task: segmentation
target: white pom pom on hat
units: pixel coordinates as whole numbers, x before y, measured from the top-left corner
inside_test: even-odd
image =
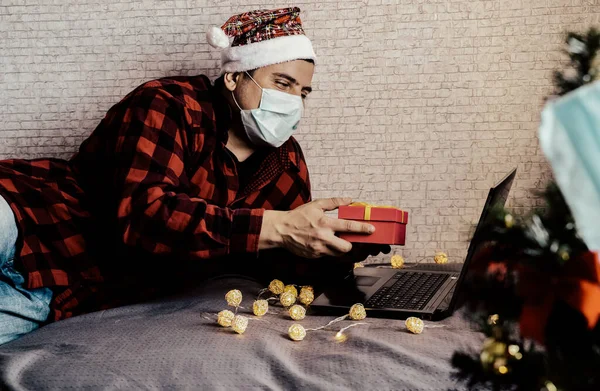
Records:
[[[207,42],[214,48],[226,48],[230,46],[230,42],[229,38],[224,31],[220,28],[216,26],[212,26],[206,33]]]

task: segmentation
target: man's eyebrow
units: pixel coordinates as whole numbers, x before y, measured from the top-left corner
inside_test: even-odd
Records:
[[[273,73],[273,76],[278,77],[280,77],[286,79],[291,83],[296,85],[299,84],[296,79],[289,75],[284,73]],[[301,89],[308,91],[309,93],[312,92],[312,87],[308,86],[304,87]]]

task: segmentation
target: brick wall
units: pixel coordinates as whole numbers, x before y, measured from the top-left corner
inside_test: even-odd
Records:
[[[600,24],[600,0],[428,0],[303,1],[270,3],[265,1],[197,0],[154,1],[108,0],[98,1],[0,0],[0,158],[69,157],[112,105],[142,81],[169,75],[216,74],[219,55],[205,43],[204,33],[209,25],[220,25],[229,16],[242,10],[290,5],[300,5],[306,31],[313,40],[319,59],[308,109],[298,137],[306,152],[316,198],[345,194],[368,202],[399,205],[411,212],[407,247],[394,249],[412,261],[431,255],[437,250],[446,250],[453,260],[461,261],[488,188],[514,165],[520,168],[511,203],[520,208],[536,204],[530,190],[541,188],[551,175],[537,146],[536,131],[543,99],[551,91],[550,74],[564,59],[560,53],[564,31]]]

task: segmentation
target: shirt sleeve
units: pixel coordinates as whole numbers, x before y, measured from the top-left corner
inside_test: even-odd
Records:
[[[292,210],[302,205],[312,201],[311,186],[309,172],[302,149],[298,142],[292,137],[290,143],[294,154],[297,156],[297,165],[298,169],[294,179],[295,191],[296,197],[292,200],[287,209]]]
[[[130,98],[120,124],[114,125],[120,128],[115,152],[117,161],[116,180],[120,195],[118,202],[118,217],[120,233],[124,244],[140,248],[155,254],[178,254],[190,259],[204,259],[238,253],[258,253],[258,244],[264,209],[230,209],[209,204],[203,199],[186,194],[181,187],[181,178],[185,171],[186,140],[187,116],[185,105],[161,88],[148,88],[141,90]]]

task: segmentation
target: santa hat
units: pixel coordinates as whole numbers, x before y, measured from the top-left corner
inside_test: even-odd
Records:
[[[233,16],[220,28],[213,25],[206,34],[208,43],[213,47],[222,49],[221,58],[221,73],[230,72],[241,72],[251,70],[270,65],[301,59],[309,59],[315,61],[316,57],[311,42],[304,33],[299,15],[300,11],[299,7],[293,7],[273,10],[256,10]]]

